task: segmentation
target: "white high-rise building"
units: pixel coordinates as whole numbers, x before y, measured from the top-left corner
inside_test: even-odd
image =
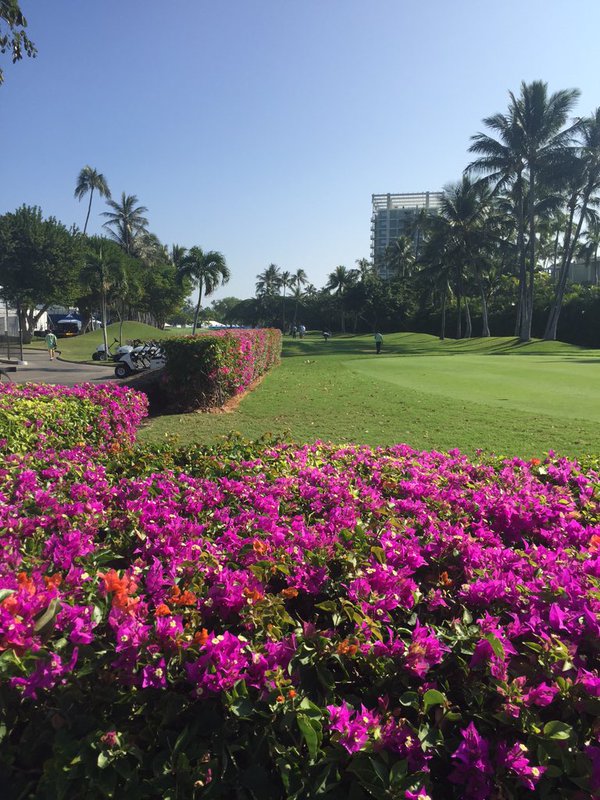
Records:
[[[415,224],[420,212],[435,213],[439,210],[443,196],[443,192],[425,192],[421,193],[381,194],[372,194],[371,243],[371,258],[378,273],[384,280],[392,276],[386,258],[386,248],[401,236],[410,236],[414,242],[415,252],[418,252],[419,246],[420,229]]]

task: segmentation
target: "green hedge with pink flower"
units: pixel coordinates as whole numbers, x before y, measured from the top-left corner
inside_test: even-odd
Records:
[[[73,387],[16,383],[0,385],[0,452],[4,455],[11,452],[22,453],[47,449],[62,450],[74,447],[91,446],[101,451],[109,448],[130,447],[135,440],[137,430],[148,409],[146,395],[121,387],[110,385],[82,384]]]
[[[229,329],[220,331],[212,331],[193,336],[177,337],[164,340],[163,344],[167,357],[167,363],[161,387],[171,407],[180,410],[188,410],[222,405],[230,398],[246,390],[254,382],[280,361],[282,338],[278,329]]]
[[[600,793],[599,676],[600,536],[597,469],[550,455],[544,462],[513,459],[471,461],[459,453],[415,452],[405,445],[378,449],[354,446],[231,443],[218,449],[104,448],[89,445],[7,454],[0,468],[0,773],[7,798],[335,798],[451,799],[592,798]]]

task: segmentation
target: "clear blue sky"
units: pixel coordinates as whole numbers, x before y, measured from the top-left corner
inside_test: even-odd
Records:
[[[311,282],[320,288],[337,264],[353,267],[356,259],[369,256],[371,193],[436,190],[459,177],[468,160],[469,137],[483,128],[481,118],[507,109],[509,89],[518,92],[521,80],[545,79],[551,91],[578,86],[583,95],[576,113],[587,114],[600,104],[598,41],[600,2],[596,0],[466,0],[418,2],[401,0],[40,0],[20,0],[40,55],[12,66],[4,56],[5,83],[0,89],[0,214],[25,203],[40,205],[44,213],[83,227],[87,203],[73,199],[77,172],[88,163],[106,176],[113,195],[135,194],[149,210],[150,229],[165,243],[222,250],[233,274],[229,285],[215,295],[252,296],[257,274],[274,261],[283,270],[305,269]],[[103,201],[94,200],[89,232],[101,232]]]

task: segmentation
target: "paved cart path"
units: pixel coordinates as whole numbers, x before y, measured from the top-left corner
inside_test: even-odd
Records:
[[[29,382],[66,385],[70,386],[86,382],[99,383],[104,383],[115,380],[113,363],[99,363],[98,366],[64,361],[60,359],[50,360],[46,351],[24,349],[24,360],[28,362],[26,366],[17,366],[16,372],[8,372],[12,381],[22,383]],[[0,364],[0,368],[6,368],[7,364]]]

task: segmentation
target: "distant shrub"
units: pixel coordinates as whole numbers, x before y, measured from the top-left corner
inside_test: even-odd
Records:
[[[102,450],[115,444],[130,445],[135,441],[137,428],[147,413],[147,401],[145,395],[118,386],[84,384],[73,387],[27,384],[5,384],[0,387],[0,447],[3,453],[21,453],[50,448],[60,450],[86,445]]]
[[[222,405],[227,399],[245,390],[258,378],[279,362],[281,350],[281,332],[274,329],[250,329],[218,331],[164,340],[164,348],[167,354],[167,365],[165,371],[164,388],[173,407],[182,410]]]

